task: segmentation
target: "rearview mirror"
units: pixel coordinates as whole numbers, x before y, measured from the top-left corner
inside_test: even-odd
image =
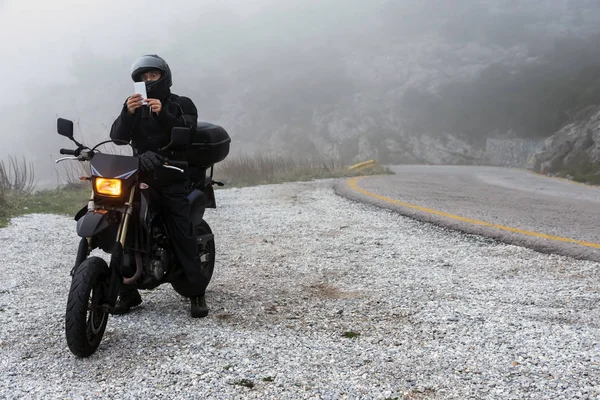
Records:
[[[184,149],[190,146],[192,142],[192,134],[190,129],[185,127],[176,127],[172,129],[171,136],[171,143],[170,147],[177,150]]]
[[[69,120],[61,118],[58,118],[57,123],[57,130],[59,134],[73,140],[73,122]]]

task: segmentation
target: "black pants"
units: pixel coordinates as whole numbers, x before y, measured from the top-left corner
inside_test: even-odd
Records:
[[[190,297],[204,295],[208,283],[201,268],[201,263],[197,251],[197,239],[190,218],[190,206],[185,189],[184,181],[176,180],[154,179],[145,181],[159,194],[154,200],[153,208],[160,210],[167,229],[167,233],[172,245],[173,252],[184,272],[185,276],[191,287],[196,288],[189,293]],[[121,295],[136,290],[136,284],[131,285],[123,285],[121,289]]]

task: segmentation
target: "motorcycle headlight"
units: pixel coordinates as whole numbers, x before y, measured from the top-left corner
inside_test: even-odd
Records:
[[[104,178],[96,178],[95,183],[95,189],[97,194],[109,196],[114,197],[119,197],[122,193],[122,182],[120,179]]]

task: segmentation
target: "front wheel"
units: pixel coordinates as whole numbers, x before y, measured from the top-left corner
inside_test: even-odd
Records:
[[[67,305],[65,327],[67,344],[72,353],[79,357],[87,357],[94,353],[101,342],[108,320],[108,312],[103,309],[101,301],[107,291],[110,276],[107,264],[104,260],[98,257],[89,257],[81,263],[72,279]]]

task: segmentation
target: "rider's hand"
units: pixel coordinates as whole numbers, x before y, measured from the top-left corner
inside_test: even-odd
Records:
[[[140,170],[143,172],[148,172],[153,171],[160,166],[164,164],[162,164],[163,159],[157,154],[148,150],[139,156],[140,164]]]
[[[148,100],[147,98],[147,103],[150,108],[152,112],[159,113],[162,109],[162,105],[161,101],[157,99],[153,99],[149,98]]]
[[[127,99],[127,103],[126,104],[129,114],[133,115],[135,114],[135,110],[139,108],[143,105],[143,99],[141,95],[142,94],[134,94]]]

